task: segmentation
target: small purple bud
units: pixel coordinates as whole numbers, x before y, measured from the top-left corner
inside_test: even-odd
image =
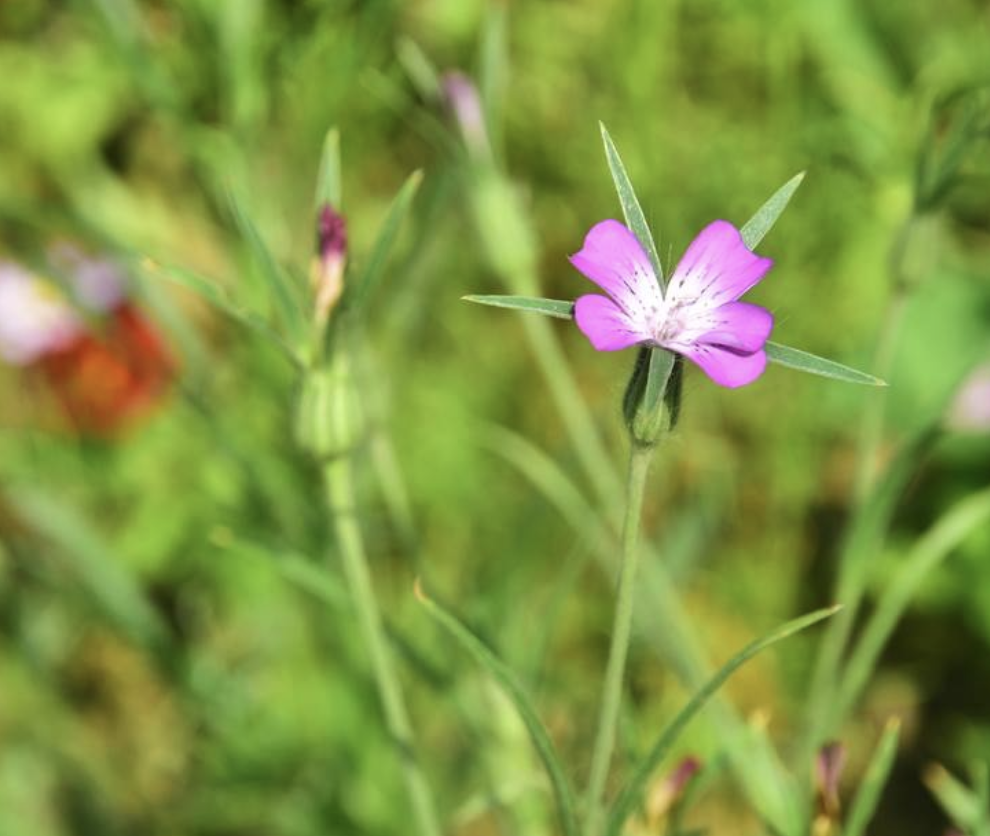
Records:
[[[648,820],[652,823],[659,823],[662,817],[666,815],[683,796],[689,784],[702,767],[701,760],[691,756],[685,758],[658,784],[650,795],[647,807]]]
[[[347,249],[347,243],[346,220],[327,202],[321,209],[318,220],[317,243],[318,252],[322,260],[336,257],[345,258]]]
[[[345,218],[333,208],[331,204],[325,203],[319,213],[317,221],[317,255],[313,272],[313,284],[315,292],[315,309],[318,322],[325,323],[343,291],[343,278],[347,252],[347,235]]]
[[[490,152],[490,147],[484,114],[478,90],[470,78],[461,71],[447,71],[442,77],[441,82],[446,103],[453,114],[465,143],[472,155],[487,156]]]
[[[959,389],[949,409],[946,419],[946,424],[950,429],[961,432],[978,433],[990,431],[990,363],[985,363],[976,368],[965,380]]]
[[[822,747],[816,759],[815,770],[819,801],[822,814],[830,818],[835,818],[840,810],[839,789],[839,783],[846,760],[846,747],[840,742],[831,742]]]

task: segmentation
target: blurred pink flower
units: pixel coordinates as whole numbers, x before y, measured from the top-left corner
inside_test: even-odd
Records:
[[[675,269],[664,295],[646,252],[629,229],[615,220],[604,220],[593,227],[586,236],[583,248],[570,259],[575,267],[605,291],[607,295],[589,294],[577,299],[574,312],[577,325],[598,351],[620,350],[635,345],[654,345],[692,359],[715,383],[732,388],[754,382],[764,371],[767,360],[764,347],[773,326],[773,316],[762,307],[737,300],[762,279],[772,265],[772,260],[755,255],[745,244],[738,229],[722,219],[709,224],[693,241]]]
[[[960,387],[949,409],[946,422],[951,429],[963,432],[990,432],[990,363],[985,363],[974,370],[964,381]]]
[[[488,154],[490,150],[484,112],[478,91],[472,80],[460,71],[448,71],[442,76],[441,83],[446,103],[453,114],[468,150],[474,153]]]

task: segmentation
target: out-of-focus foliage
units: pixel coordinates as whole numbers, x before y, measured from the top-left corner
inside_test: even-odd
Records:
[[[49,391],[15,369],[0,371],[0,833],[34,836],[404,833],[409,814],[352,612],[342,585],[316,467],[293,445],[297,372],[264,338],[218,314],[149,264],[178,266],[214,280],[242,305],[280,322],[232,195],[303,299],[312,252],[318,167],[327,128],[339,127],[351,277],[362,274],[394,196],[413,169],[426,173],[404,231],[366,308],[370,375],[401,472],[386,502],[373,482],[392,465],[367,446],[356,501],[428,773],[450,833],[551,832],[547,791],[524,730],[494,685],[451,648],[411,595],[419,573],[521,674],[575,776],[584,779],[607,639],[612,583],[586,556],[601,545],[559,513],[568,486],[537,490],[492,424],[532,439],[582,485],[581,471],[513,314],[465,305],[463,294],[505,292],[490,268],[502,240],[478,240],[462,146],[442,104],[413,83],[400,56],[416,48],[442,69],[485,70],[479,47],[492,10],[480,0],[327,3],[250,0],[21,0],[0,4],[0,258],[40,267],[51,244],[69,238],[129,263],[139,304],[164,332],[181,368],[168,400],[140,425],[112,440],[78,438],[58,416]],[[834,564],[854,488],[854,453],[868,399],[885,398],[884,454],[931,422],[965,372],[990,354],[990,145],[983,83],[990,81],[990,20],[983,2],[644,0],[563,3],[540,0],[505,4],[509,60],[484,76],[494,160],[516,180],[538,254],[539,294],[569,300],[589,287],[566,261],[593,222],[620,213],[601,151],[599,118],[620,147],[666,268],[708,220],[743,222],[796,170],[809,174],[762,248],[777,264],[752,298],[775,312],[778,339],[868,370],[890,298],[908,286],[886,392],[843,386],[773,366],[756,385],[730,393],[685,370],[682,413],[650,488],[645,518],[716,661],[793,615],[830,603]],[[990,528],[980,528],[926,579],[842,735],[850,753],[841,794],[851,803],[889,714],[902,717],[900,750],[870,833],[937,833],[946,819],[922,788],[922,767],[934,758],[956,773],[990,750]],[[945,437],[920,467],[894,517],[892,537],[872,559],[867,611],[923,532],[955,501],[988,482],[990,434]],[[802,635],[743,670],[727,690],[734,703],[788,752],[800,723],[814,637]],[[632,356],[596,354],[568,322],[553,323],[617,463],[623,454],[620,398]],[[627,752],[637,753],[686,701],[680,684],[643,641],[632,649]],[[695,790],[688,823],[731,834],[758,827],[720,766],[718,733],[701,719],[678,746],[711,762],[710,777]]]

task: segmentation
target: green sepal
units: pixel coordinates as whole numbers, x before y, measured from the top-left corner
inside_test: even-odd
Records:
[[[526,312],[537,313],[561,319],[573,319],[574,302],[533,297],[506,295],[468,295],[461,298],[464,300],[479,304]]]
[[[654,239],[624,165],[614,144],[604,124],[599,123],[607,160],[627,225],[648,255],[662,293],[665,289],[664,274]]]
[[[877,377],[850,367],[795,348],[768,341],[764,347],[769,361],[800,371],[849,383],[884,387],[888,385],[885,381]]]
[[[743,226],[740,231],[743,241],[750,250],[754,250],[774,225],[788,204],[791,198],[804,179],[806,172],[801,172],[789,180],[772,195]]]

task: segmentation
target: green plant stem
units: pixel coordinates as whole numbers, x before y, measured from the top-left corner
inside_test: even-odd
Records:
[[[843,605],[843,609],[829,625],[825,633],[812,674],[809,701],[809,724],[808,745],[801,758],[804,767],[809,769],[812,752],[832,733],[834,724],[843,720],[832,710],[843,657],[852,634],[868,580],[867,573],[851,566],[850,561],[858,556],[854,549],[844,548],[841,554],[835,593],[835,601]],[[874,353],[873,373],[885,380],[889,380],[912,286],[906,270],[906,254],[918,215],[912,212],[900,229],[891,249],[889,264],[891,293]],[[879,453],[883,442],[887,398],[873,394],[867,403],[857,447],[857,463],[853,492],[855,511],[852,525],[863,523],[865,515],[861,512],[877,482]],[[856,541],[858,532],[852,530],[847,537],[851,541]],[[874,546],[882,545],[882,532]]]
[[[605,789],[616,736],[626,663],[633,619],[638,551],[638,539],[645,486],[653,448],[633,445],[630,454],[627,488],[626,511],[623,527],[621,558],[615,614],[596,737],[592,758],[588,791],[586,801],[588,810],[587,829],[588,836],[596,836],[602,828]]]
[[[907,250],[919,216],[913,211],[899,229],[891,249],[888,263],[891,286],[891,295],[884,314],[884,318],[874,352],[872,371],[877,376],[889,381],[908,303],[913,287],[906,268]],[[857,468],[854,486],[854,497],[857,503],[862,503],[876,479],[878,468],[878,454],[882,444],[887,398],[874,396],[869,399],[858,442]]]
[[[397,750],[418,833],[422,836],[441,836],[430,790],[415,754],[411,723],[397,675],[393,666],[380,612],[376,601],[361,531],[353,508],[354,484],[351,459],[345,454],[332,459],[324,467],[324,479],[329,507],[334,523],[344,572],[358,617],[360,627],[370,658],[389,733]]]

